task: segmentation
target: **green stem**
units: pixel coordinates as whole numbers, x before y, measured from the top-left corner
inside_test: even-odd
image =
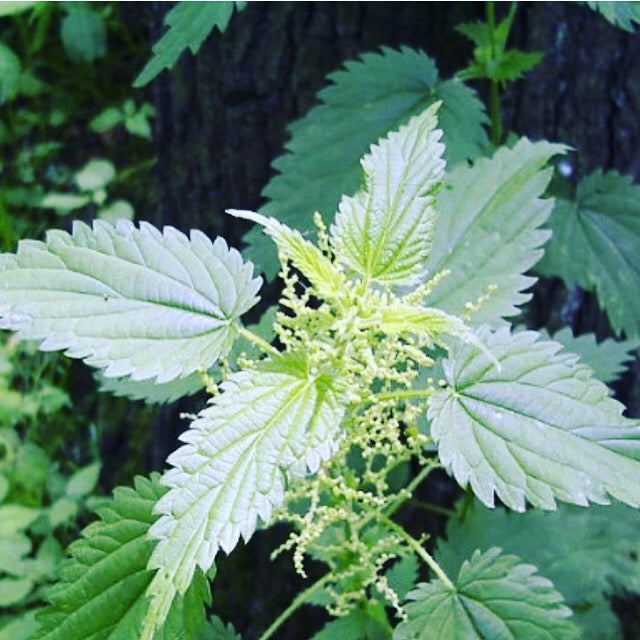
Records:
[[[377,400],[385,401],[386,400],[396,400],[418,398],[427,398],[434,394],[438,389],[398,389],[398,390],[376,394],[375,396]]]
[[[434,513],[444,515],[449,517],[453,517],[457,515],[454,510],[443,507],[415,499],[409,499],[408,504],[417,508]]]
[[[426,551],[422,545],[399,525],[386,516],[379,514],[379,518],[390,528],[396,532],[415,552],[427,565],[445,586],[451,591],[456,591],[456,588],[444,571],[431,555]]]
[[[256,334],[244,327],[240,326],[237,330],[239,335],[243,337],[263,351],[265,354],[273,356],[279,356],[280,352],[268,342]]]
[[[427,476],[432,471],[440,465],[436,461],[431,464],[425,465],[412,481],[401,491],[394,501],[390,503],[382,510],[381,515],[389,517],[397,511],[407,499],[407,496],[411,496],[415,490]],[[377,515],[378,514],[373,514],[371,518],[367,519],[366,524]]]
[[[490,79],[490,108],[491,130],[491,137],[492,143],[495,147],[499,146],[502,133],[500,106],[499,84],[496,80]],[[488,35],[490,50],[490,59],[495,61],[496,53],[496,45],[494,36],[496,27],[495,22],[495,13],[494,2],[487,2],[486,7],[486,13],[488,29]]]
[[[333,572],[329,572],[297,596],[260,637],[258,640],[268,640],[291,615],[311,597],[315,592],[319,590],[334,577]]]

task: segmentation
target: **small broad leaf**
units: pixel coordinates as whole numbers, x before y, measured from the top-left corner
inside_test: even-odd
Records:
[[[254,221],[263,226],[266,234],[272,237],[283,259],[291,261],[309,280],[323,297],[330,299],[336,295],[344,285],[345,277],[342,271],[326,256],[315,245],[304,239],[300,232],[290,228],[274,219],[251,211],[227,210],[229,214]]]
[[[238,12],[244,7],[245,3],[237,2],[220,1],[218,2],[178,2],[167,14],[164,22],[170,28],[153,47],[154,55],[134,81],[133,86],[139,88],[147,84],[163,70],[172,68],[185,49],[189,48],[195,56],[202,44],[214,27],[218,28],[221,32],[225,31],[233,12],[234,6]]]
[[[365,53],[360,59],[346,62],[344,68],[329,75],[332,84],[318,93],[320,104],[290,126],[291,140],[286,146],[287,152],[272,164],[278,172],[262,193],[268,201],[261,211],[300,231],[313,229],[312,214],[317,210],[330,224],[343,194],[354,194],[361,186],[361,160],[372,144],[439,100],[443,102],[438,114],[446,147],[445,158],[452,164],[477,157],[489,143],[483,125],[488,121],[482,104],[471,89],[458,80],[440,80],[433,60],[421,52],[403,46],[399,51],[383,47],[380,53]],[[271,277],[277,272],[278,265],[275,252],[258,230],[251,230],[247,236],[249,246],[246,254]]]
[[[361,162],[365,177],[365,187],[353,197],[342,197],[335,222],[331,229],[331,243],[338,259],[367,280],[396,285],[416,285],[423,273],[423,264],[428,254],[432,237],[435,214],[433,192],[442,179],[445,164],[441,157],[444,147],[439,141],[443,132],[436,130],[436,110],[441,104],[437,103],[373,146]]]
[[[76,471],[69,479],[66,489],[67,496],[74,498],[78,498],[87,495],[93,491],[98,481],[101,468],[101,462],[95,462]]]
[[[92,229],[82,223],[74,223],[72,235],[58,230],[48,232],[46,242],[21,241],[16,254],[0,254],[0,311],[2,328],[16,330],[21,338],[40,340],[43,351],[64,349],[70,357],[82,358],[90,365],[103,368],[106,377],[130,376],[134,380],[156,379],[160,383],[187,376],[201,368],[206,369],[229,350],[235,336],[238,317],[254,305],[261,280],[252,278],[252,265],[243,263],[240,254],[219,238],[213,243],[199,231],[192,231],[189,239],[172,227],[165,227],[162,233],[148,223],[141,223],[139,230],[129,221],[119,220],[115,226],[103,221],[95,221]]]
[[[548,232],[539,228],[544,223],[552,208],[552,201],[540,199],[551,176],[551,170],[542,168],[553,155],[563,152],[566,147],[545,142],[534,143],[522,138],[512,149],[500,148],[491,159],[480,158],[473,167],[459,166],[446,175],[444,185],[438,195],[437,215],[432,246],[426,266],[427,272],[432,275],[445,270],[451,272],[435,286],[428,303],[456,315],[465,314],[469,305],[489,295],[470,318],[474,325],[498,323],[501,318],[518,314],[517,306],[531,297],[521,292],[533,284],[535,278],[521,275],[543,256],[541,246],[548,237]]]
[[[158,484],[158,474],[153,474],[150,480],[138,477],[135,481],[135,490],[121,487],[114,490],[114,497],[98,510],[100,519],[83,530],[83,537],[70,546],[71,559],[62,565],[60,582],[47,591],[47,598],[50,604],[38,617],[41,625],[39,640],[84,640],[91,639],[128,640],[140,637],[141,622],[149,605],[145,592],[154,575],[146,567],[155,544],[146,534],[155,517],[152,512],[153,506],[166,490]],[[173,640],[179,637],[195,637],[205,624],[204,603],[209,601],[208,583],[202,574],[198,573],[184,598],[175,599],[164,625],[157,633],[155,640]]]
[[[623,505],[593,506],[588,509],[571,505],[560,504],[557,511],[551,512],[532,509],[522,514],[515,514],[502,508],[488,509],[476,501],[464,506],[464,521],[460,516],[448,519],[446,541],[439,541],[436,557],[439,563],[450,576],[458,571],[463,558],[469,557],[476,548],[485,551],[498,544],[505,553],[515,553],[536,565],[541,574],[550,579],[574,612],[574,621],[581,629],[584,640],[622,639],[619,623],[611,611],[606,596],[623,589],[630,592],[640,593],[640,564],[638,560],[640,516],[638,511]]]
[[[572,640],[579,637],[578,629],[568,620],[571,612],[549,580],[536,574],[536,566],[521,564],[517,556],[500,554],[500,549],[492,548],[482,555],[478,550],[462,566],[455,581],[455,591],[451,591],[440,581],[419,584],[417,589],[407,595],[412,602],[406,605],[407,621],[400,624],[394,632],[393,640],[550,640]]]
[[[545,256],[536,269],[544,275],[559,276],[569,285],[576,283],[588,290],[595,290],[600,305],[606,311],[614,329],[618,334],[624,331],[627,338],[640,339],[640,298],[637,294],[640,289],[640,185],[633,184],[630,178],[614,172],[604,174],[599,170],[579,182],[574,202],[559,199],[547,224],[554,233],[545,250]]]
[[[163,484],[171,490],[157,503],[156,510],[162,515],[149,533],[159,541],[149,565],[159,570],[148,593],[154,600],[146,621],[144,639],[152,638],[153,628],[160,625],[175,592],[184,593],[197,566],[206,572],[212,564],[219,547],[228,553],[236,546],[241,535],[247,541],[258,525],[258,519],[268,523],[274,507],[283,502],[286,479],[317,470],[321,462],[330,456],[337,445],[344,408],[338,394],[331,388],[331,380],[309,378],[305,363],[294,362],[290,356],[280,362],[268,364],[263,370],[235,372],[222,386],[223,393],[215,397],[181,437],[186,444],[168,457],[168,462],[175,467],[164,475]]]
[[[594,334],[585,334],[578,336],[573,336],[571,329],[566,327],[553,334],[553,340],[560,343],[569,351],[578,355],[582,361],[590,367],[598,379],[606,383],[614,382],[624,371],[626,363],[633,360],[632,352],[638,348],[640,341],[634,340],[616,341],[610,338],[598,343]]]
[[[81,191],[94,191],[104,187],[114,179],[116,175],[115,167],[110,161],[102,159],[94,158],[85,164],[80,170],[75,173],[74,178],[76,184]]]
[[[101,16],[90,8],[83,2],[65,4],[65,9],[67,13],[61,24],[61,37],[66,52],[71,59],[92,62],[106,54],[106,31],[105,24]]]
[[[537,341],[538,333],[526,331],[511,336],[506,327],[493,334],[483,329],[478,336],[502,365],[499,371],[477,347],[459,343],[452,347],[444,364],[445,377],[449,386],[430,397],[428,416],[432,421],[431,434],[438,444],[439,458],[462,486],[470,485],[476,495],[488,506],[494,506],[494,491],[506,506],[519,511],[525,510],[525,499],[538,508],[555,509],[555,499],[586,506],[589,501],[606,504],[608,494],[632,506],[640,506],[640,423],[622,417],[623,405],[609,397],[606,385],[592,378],[590,369],[577,362],[577,356],[563,352],[557,342]]]

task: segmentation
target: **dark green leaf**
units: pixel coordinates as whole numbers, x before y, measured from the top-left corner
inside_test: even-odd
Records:
[[[607,313],[616,333],[625,332],[627,338],[634,339],[640,338],[640,222],[640,186],[632,183],[631,179],[614,172],[604,174],[599,169],[579,183],[574,201],[558,200],[548,223],[554,234],[545,251],[545,257],[536,268],[544,275],[559,276],[569,285],[577,284],[588,290],[595,290],[599,303]]]
[[[487,145],[487,137],[483,127],[487,120],[482,106],[473,91],[457,80],[440,81],[434,62],[422,52],[404,47],[399,51],[384,47],[381,53],[366,53],[357,61],[347,61],[343,69],[328,75],[333,84],[318,93],[321,104],[290,126],[291,140],[286,144],[287,153],[275,160],[273,166],[279,173],[267,185],[262,195],[270,201],[260,210],[301,231],[312,228],[312,214],[317,210],[331,223],[342,194],[354,194],[361,185],[361,168],[359,162],[372,144],[438,100],[444,101],[438,113],[439,121],[444,133],[445,157],[451,164],[479,156]],[[248,232],[249,245],[248,252],[271,278],[278,268],[276,252],[258,229]]]
[[[224,32],[232,15],[234,7],[239,11],[244,7],[243,3],[220,1],[218,2],[180,2],[168,12],[165,18],[165,24],[170,28],[153,47],[154,55],[134,81],[133,86],[138,88],[147,84],[165,68],[172,68],[184,50],[189,48],[195,56],[202,44],[214,27]]]
[[[128,640],[140,637],[141,623],[149,605],[144,593],[155,574],[146,567],[156,542],[147,538],[147,530],[154,521],[153,505],[166,492],[158,483],[159,476],[155,473],[150,480],[138,477],[135,482],[136,489],[117,488],[109,504],[98,509],[99,520],[93,523],[83,531],[83,537],[70,546],[71,559],[61,568],[61,581],[49,590],[47,596],[50,604],[38,617],[42,626],[38,638],[45,640]],[[158,632],[154,640],[173,640],[184,637],[193,637],[203,629],[205,622],[203,603],[209,601],[208,585],[202,573],[197,573],[193,582],[183,597],[176,598],[164,626]]]
[[[550,579],[574,612],[576,624],[582,629],[585,640],[605,640],[622,637],[619,624],[612,614],[606,596],[619,587],[635,593],[640,592],[640,564],[637,559],[640,548],[640,512],[620,504],[608,506],[593,506],[588,509],[562,504],[555,513],[531,509],[523,514],[516,514],[500,508],[494,510],[486,508],[477,501],[464,509],[464,516],[450,518],[447,529],[447,541],[438,544],[437,560],[449,574],[457,572],[462,561],[476,549],[484,551],[497,544],[507,553],[514,553],[536,565],[541,574]]]
[[[395,640],[572,640],[579,637],[578,629],[567,619],[572,614],[550,581],[536,574],[536,566],[521,564],[517,556],[500,554],[500,549],[493,548],[482,554],[478,550],[462,564],[455,583],[455,591],[450,591],[440,580],[420,584],[417,589],[407,595],[411,601],[405,608],[409,619],[397,627],[393,636]]]

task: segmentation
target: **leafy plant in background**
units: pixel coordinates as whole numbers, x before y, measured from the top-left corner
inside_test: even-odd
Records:
[[[406,48],[367,55],[331,77],[335,84],[321,94],[322,104],[293,126],[289,152],[274,164],[280,172],[264,191],[270,202],[259,212],[231,211],[258,224],[277,248],[284,290],[275,319],[252,332],[239,319],[255,304],[260,283],[249,264],[222,240],[127,222],[75,224],[72,234],[51,230],[45,242],[22,241],[17,253],[1,257],[4,326],[101,369],[106,386],[123,384],[126,393],[178,396],[194,384],[206,384],[213,397],[182,437],[185,444],[168,458],[171,470],[120,489],[96,511],[99,517],[70,548],[71,556],[39,619],[39,638],[240,638],[232,627],[204,614],[218,549],[228,552],[262,526],[281,520],[291,525],[291,535],[276,553],[292,552],[295,569],[304,576],[309,556],[327,565],[327,573],[299,595],[260,637],[267,640],[305,603],[324,607],[334,618],[313,639],[418,638],[577,638],[620,638],[620,628],[605,599],[619,588],[638,592],[637,524],[640,424],[621,415],[623,409],[589,367],[605,381],[614,380],[637,343],[632,316],[615,316],[619,291],[605,303],[614,327],[631,339],[619,344],[561,331],[551,341],[536,332],[510,326],[535,279],[525,273],[541,259],[547,224],[569,235],[576,222],[561,213],[572,211],[587,242],[594,229],[616,237],[635,237],[634,185],[616,174],[596,174],[579,187],[575,204],[542,198],[552,172],[544,166],[564,147],[523,139],[489,154],[482,106],[461,80],[439,81],[434,63],[423,54]],[[403,526],[400,510],[438,467],[446,469],[468,492],[448,518],[447,535],[432,553],[427,532]],[[540,269],[602,294],[618,287],[578,261],[570,265],[556,237]],[[512,13],[504,21],[465,29],[499,44],[490,55],[504,54]],[[207,35],[181,34],[174,19],[170,47],[178,52]],[[597,255],[605,264],[631,255],[624,249]],[[607,502],[611,496],[619,503],[585,509],[572,506]],[[262,257],[261,240],[252,235],[253,255]],[[314,226],[319,240],[313,245],[306,232]],[[474,66],[484,55],[478,38]],[[512,513],[494,505],[495,495]],[[179,2],[174,17],[188,10]]]
[[[70,476],[68,468],[62,469],[55,459],[64,430],[60,427],[61,409],[70,406],[70,398],[62,387],[53,384],[46,360],[43,367],[38,367],[38,361],[44,358],[26,352],[14,339],[0,347],[0,619],[0,638],[15,640],[28,637],[35,629],[34,613],[42,601],[45,587],[57,579],[57,570],[64,557],[64,548],[72,538],[77,517],[85,508],[86,498],[96,487],[100,465],[96,462],[75,470]],[[58,436],[40,437],[49,430]]]

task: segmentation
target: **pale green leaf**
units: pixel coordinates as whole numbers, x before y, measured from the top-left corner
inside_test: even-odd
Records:
[[[437,129],[436,111],[441,104],[437,103],[374,145],[361,162],[365,178],[364,188],[351,197],[345,195],[340,202],[335,222],[331,229],[331,242],[337,258],[352,270],[369,280],[387,284],[411,286],[417,284],[423,273],[423,264],[427,257],[431,243],[435,215],[433,191],[438,187],[443,176],[445,164],[441,157],[444,147],[439,141],[443,132]]]
[[[555,509],[555,498],[584,506],[591,502],[608,503],[608,494],[632,506],[640,506],[640,424],[622,416],[623,406],[609,396],[605,385],[592,377],[591,370],[577,361],[577,356],[560,351],[561,344],[537,340],[539,333],[525,331],[511,336],[506,327],[493,334],[483,329],[478,335],[502,366],[496,368],[477,347],[458,342],[450,350],[443,367],[448,387],[430,397],[428,416],[432,421],[431,435],[437,441],[440,460],[462,486],[470,485],[476,495],[488,506],[494,506],[494,493],[510,508],[523,512],[526,499],[533,505],[548,509]]]
[[[620,589],[638,593],[640,589],[640,564],[637,557],[640,544],[640,512],[624,505],[593,506],[588,509],[561,504],[556,512],[530,510],[520,515],[501,508],[487,509],[478,502],[464,505],[464,520],[454,516],[448,520],[446,540],[439,543],[436,558],[448,575],[457,572],[462,561],[476,549],[484,551],[498,544],[506,553],[513,553],[536,565],[541,574],[550,579],[574,612],[574,621],[581,629],[585,640],[606,640],[610,637],[622,639],[621,628],[613,615],[606,597]],[[610,633],[603,633],[603,624],[610,627]],[[597,619],[603,620],[595,630]]]
[[[100,209],[97,214],[99,218],[114,224],[120,219],[133,220],[135,213],[131,204],[125,200],[119,199]]]
[[[22,578],[9,578],[0,578],[0,607],[7,607],[15,605],[24,599],[31,591],[34,585],[30,579]]]
[[[66,489],[67,496],[75,498],[79,498],[85,496],[93,491],[97,484],[101,468],[101,462],[94,462],[78,470],[69,478]]]
[[[41,512],[39,508],[30,507],[18,504],[5,504],[0,506],[0,536],[11,535],[25,529],[34,522]]]
[[[154,474],[151,479],[136,478],[135,490],[121,487],[114,490],[114,497],[98,510],[100,518],[83,531],[83,537],[70,546],[71,559],[61,568],[61,581],[46,593],[50,604],[38,617],[41,627],[39,638],[46,640],[128,640],[139,638],[142,621],[149,603],[144,594],[153,577],[153,571],[147,570],[146,566],[155,544],[146,534],[155,517],[152,512],[153,506],[166,490],[158,484],[158,475]],[[209,600],[208,585],[203,575],[199,573],[185,596],[175,600],[164,626],[157,634],[154,640],[174,640],[180,637],[193,637],[204,627],[205,619],[203,604]]]
[[[290,228],[276,220],[251,211],[233,210],[226,211],[233,216],[251,220],[263,226],[266,234],[273,239],[283,259],[291,261],[313,285],[321,296],[330,299],[334,297],[345,284],[345,277],[342,271],[312,243],[304,239],[300,232]]]
[[[77,500],[71,498],[66,496],[63,496],[55,501],[48,510],[48,518],[51,528],[54,529],[61,525],[70,523],[77,516],[79,508]]]
[[[549,580],[536,574],[536,566],[521,564],[517,556],[500,554],[500,549],[492,548],[482,555],[478,550],[462,566],[455,581],[455,591],[451,591],[440,581],[419,584],[417,589],[407,595],[411,601],[405,608],[409,620],[397,626],[393,636],[395,640],[572,640],[579,637],[578,630],[569,619],[571,612]]]
[[[234,6],[238,12],[244,7],[244,3],[220,1],[218,2],[178,2],[167,14],[164,21],[169,28],[167,32],[153,46],[153,56],[135,80],[133,86],[138,88],[147,84],[163,70],[172,68],[182,53],[188,47],[195,56],[204,41],[212,30],[217,27],[221,32],[225,31],[232,15]]]
[[[61,37],[66,52],[71,59],[76,60],[91,62],[105,55],[106,51],[106,31],[105,24],[101,16],[82,2],[65,4],[66,15],[61,24]]]
[[[37,206],[45,208],[53,208],[65,214],[73,210],[87,205],[90,201],[89,196],[80,194],[52,192],[48,192],[37,202]]]
[[[571,329],[567,327],[553,334],[553,340],[560,343],[569,351],[578,355],[582,361],[592,369],[596,377],[606,383],[614,382],[624,371],[626,363],[633,360],[632,352],[638,348],[640,342],[636,340],[615,341],[610,337],[598,343],[594,334],[585,334],[578,336],[573,336]]]
[[[76,184],[81,191],[94,191],[103,188],[115,178],[116,173],[114,165],[109,160],[94,158],[86,163],[80,170],[75,173],[74,178]]]
[[[459,317],[450,315],[436,308],[422,307],[401,303],[396,303],[383,307],[380,311],[380,315],[375,318],[381,330],[390,335],[413,334],[419,336],[425,341],[424,346],[432,347],[436,344],[442,344],[444,336],[451,336],[478,347],[489,359],[494,361],[490,353],[474,333]]]
[[[268,201],[261,211],[300,231],[313,229],[312,214],[318,210],[330,224],[343,194],[354,194],[361,187],[361,167],[359,163],[372,144],[439,100],[443,102],[438,114],[446,147],[445,158],[452,164],[477,157],[489,143],[483,125],[488,121],[483,106],[473,91],[457,80],[440,81],[434,62],[422,52],[405,47],[398,51],[383,46],[381,53],[365,53],[360,59],[346,62],[344,68],[327,76],[332,83],[318,93],[320,104],[290,126],[291,139],[286,146],[287,152],[272,164],[278,173],[262,192]],[[277,272],[278,265],[275,252],[257,229],[248,233],[249,246],[247,255],[271,277]]]
[[[629,32],[633,32],[635,25],[640,24],[640,2],[615,0],[617,1],[588,1],[586,4],[592,9],[600,13],[611,24]]]
[[[633,184],[630,178],[614,172],[604,174],[599,170],[579,182],[574,202],[559,199],[547,225],[553,230],[553,236],[545,250],[545,257],[537,268],[543,275],[560,276],[569,285],[576,283],[588,290],[595,290],[600,305],[606,312],[614,329],[618,334],[624,331],[627,338],[640,338],[640,224],[640,185]]]
[[[156,508],[161,517],[149,533],[159,541],[149,565],[159,571],[148,592],[155,598],[143,638],[151,638],[152,628],[162,621],[163,615],[175,592],[183,593],[190,583],[196,566],[207,572],[219,548],[228,553],[234,548],[241,536],[247,541],[260,522],[269,522],[274,507],[283,501],[286,480],[317,469],[335,450],[339,438],[343,407],[339,396],[330,386],[331,380],[309,378],[303,363],[298,364],[286,359],[264,370],[235,372],[222,386],[223,393],[213,398],[212,404],[201,413],[180,439],[187,443],[167,458],[174,467],[163,476],[163,482],[170,490],[158,503]],[[300,368],[297,376],[294,365]]]
[[[566,147],[545,142],[534,143],[522,138],[513,149],[500,148],[491,159],[480,158],[473,167],[459,166],[446,175],[444,186],[439,193],[434,237],[426,268],[430,276],[447,269],[451,272],[437,284],[429,298],[429,304],[456,315],[465,314],[467,302],[473,304],[486,294],[490,295],[470,318],[474,325],[498,323],[500,318],[518,314],[517,306],[529,299],[522,291],[533,284],[534,278],[522,274],[543,256],[541,246],[550,234],[540,228],[551,211],[552,201],[540,199],[551,176],[551,169],[542,169],[553,155],[563,152]]]
[[[254,279],[252,265],[243,262],[240,254],[219,238],[213,243],[199,231],[192,231],[189,239],[172,227],[165,227],[162,233],[148,223],[141,223],[139,229],[128,221],[120,220],[115,227],[103,221],[95,221],[92,229],[82,223],[74,223],[72,236],[60,230],[47,232],[47,242],[21,241],[16,255],[0,255],[0,315],[4,316],[2,327],[18,331],[20,338],[42,340],[40,348],[44,350],[66,349],[67,355],[84,359],[88,364],[104,369],[107,377],[130,376],[134,381],[155,378],[161,383],[187,376],[201,368],[206,369],[230,350],[239,316],[253,306],[261,279]]]

